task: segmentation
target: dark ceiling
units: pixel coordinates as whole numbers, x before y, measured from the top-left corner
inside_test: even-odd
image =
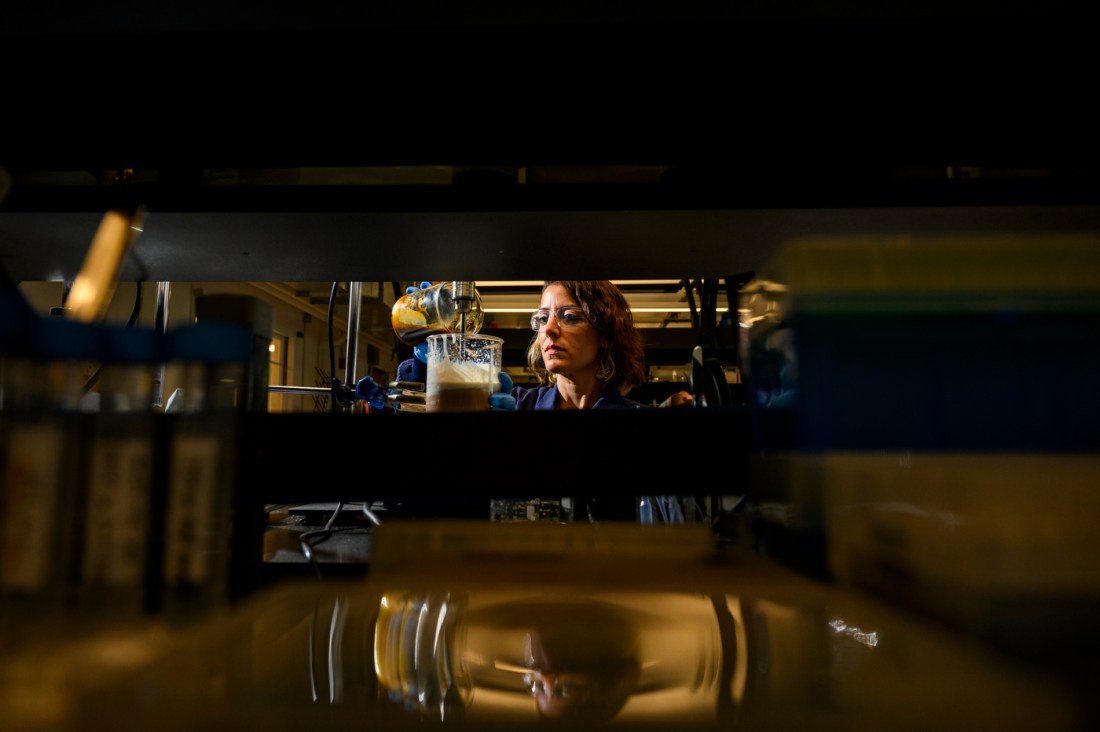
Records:
[[[943,232],[1092,228],[1097,206],[1098,122],[1094,108],[1094,28],[1059,2],[704,2],[504,2],[363,4],[351,9],[335,3],[199,2],[150,5],[9,4],[0,13],[0,61],[6,71],[0,127],[0,162],[15,182],[0,211],[0,260],[16,280],[73,273],[104,209],[137,198],[151,210],[126,279],[301,281],[353,280],[724,277],[754,268],[780,241],[809,232]],[[385,186],[207,185],[211,173],[360,166],[433,166],[496,171],[660,169],[659,180],[509,185]],[[146,176],[133,187],[23,185],[41,173],[108,174],[125,168]]]
[[[342,165],[655,165],[736,170],[742,180],[828,176],[847,170],[862,176],[907,166],[1035,166],[1077,170],[1094,164],[1091,25],[1072,15],[1058,1],[881,3],[873,0],[757,2],[504,2],[311,3],[222,3],[199,1],[135,5],[9,3],[0,14],[5,80],[5,116],[0,162],[10,169],[157,169],[163,178],[186,180],[201,168]]]

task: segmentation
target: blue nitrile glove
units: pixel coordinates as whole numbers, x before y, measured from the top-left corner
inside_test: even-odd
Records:
[[[371,376],[365,376],[356,383],[356,399],[360,401],[364,401],[373,408],[382,409],[385,405],[387,394],[386,388],[378,385]]]
[[[490,409],[496,411],[511,411],[516,409],[517,401],[511,393],[513,386],[513,381],[509,375],[502,370],[498,375],[498,380],[500,383],[500,390],[491,394],[489,399]]]
[[[397,381],[404,382],[424,383],[426,379],[426,370],[428,345],[425,340],[413,346],[414,359],[407,359],[399,364],[397,372]],[[432,286],[430,281],[422,281],[419,286],[410,286],[405,289],[407,295]]]
[[[397,366],[396,382],[409,383],[426,383],[427,344],[424,340],[413,347],[414,358],[406,359]],[[430,281],[421,281],[419,286],[415,285],[406,287],[405,293],[410,294],[432,286]]]
[[[396,381],[402,382],[425,383],[427,374],[426,357],[427,344],[418,344],[414,349],[415,357],[407,359],[401,362],[398,367]]]

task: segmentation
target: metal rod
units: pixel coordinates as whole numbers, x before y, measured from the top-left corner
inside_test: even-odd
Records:
[[[353,386],[356,382],[358,337],[360,321],[360,310],[362,286],[362,282],[349,282],[349,298],[346,365],[344,383]]]
[[[268,385],[269,392],[279,393],[298,394],[323,395],[330,395],[332,390],[328,387],[314,387],[298,386],[276,385]]]
[[[162,335],[167,331],[171,284],[166,281],[159,281],[157,285],[156,307],[154,318],[154,327],[157,334]],[[152,406],[157,409],[163,406],[164,394],[164,382],[165,364],[161,363],[154,366],[153,375],[153,383]]]

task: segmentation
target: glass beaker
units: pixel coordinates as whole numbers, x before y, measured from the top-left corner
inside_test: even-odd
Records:
[[[477,334],[483,325],[484,317],[480,296],[472,282],[445,281],[435,285],[409,293],[397,300],[391,311],[391,323],[398,338],[408,345],[417,345],[433,334],[446,333],[460,333]]]
[[[445,333],[428,336],[426,395],[426,412],[446,412],[477,411],[489,409],[488,397],[498,389],[501,368],[503,339],[495,336],[460,333]]]

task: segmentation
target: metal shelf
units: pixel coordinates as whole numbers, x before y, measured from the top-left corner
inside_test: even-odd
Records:
[[[144,230],[119,276],[125,281],[401,281],[451,279],[490,280],[565,278],[581,279],[718,278],[758,269],[784,241],[803,236],[881,234],[951,234],[1094,231],[1100,212],[1100,199],[1090,185],[1046,188],[1026,183],[999,196],[912,196],[904,206],[897,198],[885,206],[881,197],[818,202],[793,199],[798,205],[747,206],[732,196],[723,207],[715,200],[725,188],[696,189],[697,207],[691,207],[692,193],[643,186],[567,187],[517,192],[440,190],[377,191],[371,189],[279,188],[213,189],[153,192]],[[107,190],[37,190],[33,196],[14,190],[0,210],[0,259],[13,281],[41,281],[76,277],[104,210],[118,202]]]

